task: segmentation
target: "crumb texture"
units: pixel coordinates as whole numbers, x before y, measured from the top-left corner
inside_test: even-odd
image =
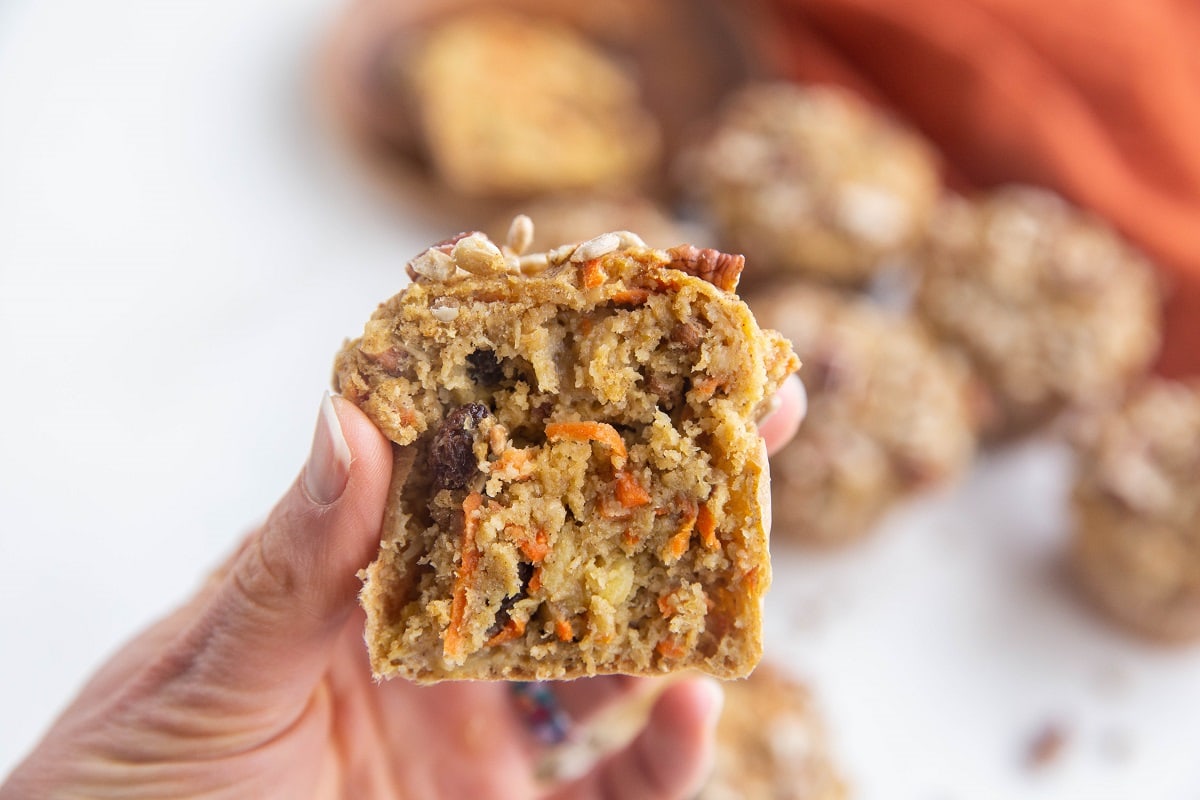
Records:
[[[796,360],[781,336],[761,329],[738,297],[673,266],[708,273],[725,284],[728,270],[701,269],[690,255],[647,249],[631,234],[610,234],[533,257],[516,252],[532,237],[516,223],[503,249],[477,234],[441,244],[413,260],[414,283],[376,310],[361,338],[347,344],[337,359],[335,382],[340,392],[359,405],[395,444],[397,461],[379,556],[366,572],[362,600],[368,614],[368,644],[375,673],[426,681],[454,678],[545,679],[613,672],[653,674],[691,667],[726,676],[747,674],[761,653],[761,599],[770,579],[766,537],[767,463],[754,421]]]

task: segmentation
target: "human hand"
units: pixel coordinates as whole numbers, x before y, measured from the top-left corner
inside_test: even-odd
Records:
[[[545,749],[514,702],[507,683],[453,681],[423,688],[401,680],[373,683],[362,638],[363,619],[356,603],[357,571],[375,557],[391,466],[390,445],[354,404],[328,397],[321,408],[311,455],[299,477],[265,522],[190,601],[131,641],[97,672],[36,748],[0,788],[0,800],[35,797],[144,798],[532,798],[678,798],[695,793],[707,773],[722,696],[717,682],[690,677],[670,684],[656,700],[646,727],[631,743],[573,782],[548,788],[538,785],[534,769]],[[609,676],[552,684],[559,704],[578,723],[650,684],[651,679]],[[779,408],[760,426],[769,447],[778,448],[794,433],[803,413],[803,389],[793,377],[781,392]]]

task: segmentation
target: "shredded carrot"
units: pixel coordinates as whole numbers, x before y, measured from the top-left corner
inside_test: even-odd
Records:
[[[616,480],[615,493],[618,501],[626,508],[636,508],[647,504],[652,500],[651,496],[632,474],[622,469],[617,475]]]
[[[668,593],[659,597],[657,603],[661,613],[664,618],[672,616],[678,611],[672,593]]]
[[[626,528],[622,534],[622,541],[628,546],[634,546],[638,544],[641,538],[640,535],[631,528]]]
[[[619,433],[610,424],[592,421],[590,422],[566,422],[550,423],[546,425],[545,432],[547,439],[551,441],[563,440],[596,441],[610,446],[613,467],[618,470],[622,469],[628,457],[627,449]]]
[[[645,304],[649,298],[650,294],[646,289],[634,288],[615,292],[612,296],[613,303],[620,306],[639,306]]]
[[[568,621],[561,617],[556,617],[554,624],[555,626],[555,634],[560,641],[567,642],[572,641],[574,637],[574,633],[573,629]]]
[[[600,263],[600,259],[596,258],[588,261],[583,264],[582,271],[583,284],[585,288],[592,289],[602,285],[606,279],[607,275]]]
[[[519,546],[523,555],[531,562],[536,563],[541,562],[548,554],[550,550],[548,542],[548,533],[543,529],[538,529],[533,536],[525,535],[521,540]]]
[[[590,334],[593,328],[593,321],[590,317],[585,317],[580,320],[580,331],[585,335]]]
[[[677,533],[672,536],[667,545],[667,554],[669,558],[669,563],[678,560],[687,550],[690,544],[692,533],[697,521],[698,513],[695,503],[689,503],[685,515],[683,523]]]
[[[444,657],[453,660],[461,659],[463,642],[462,637],[462,625],[465,615],[467,602],[466,591],[471,582],[478,567],[479,553],[474,541],[478,518],[478,513],[484,499],[478,492],[471,492],[463,501],[464,521],[464,528],[461,546],[461,562],[454,582],[451,612],[451,619],[446,631],[444,641]]]
[[[750,592],[756,592],[759,587],[759,566],[753,567],[744,574],[743,579],[746,583],[747,587]]]
[[[705,548],[711,550],[715,550],[719,548],[719,543],[715,535],[716,521],[707,501],[700,506],[696,522],[696,528],[700,534],[702,543]]]
[[[527,585],[527,594],[533,594],[539,591],[542,585],[542,568],[539,564],[534,570]]]
[[[496,473],[501,473],[511,469],[515,472],[515,476],[517,480],[528,478],[532,474],[529,469],[530,455],[527,448],[510,448],[501,453],[491,467],[491,472]]]
[[[510,618],[502,629],[486,641],[486,646],[491,646],[515,639],[519,638],[524,635],[526,627],[525,621],[517,619]]]
[[[658,642],[655,648],[657,652],[665,658],[674,659],[679,659],[686,655],[686,649],[683,644],[674,636],[668,636]]]

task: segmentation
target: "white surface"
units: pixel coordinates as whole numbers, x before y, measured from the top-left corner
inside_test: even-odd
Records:
[[[182,596],[291,481],[304,456],[333,350],[399,282],[405,258],[445,231],[386,208],[361,182],[318,123],[310,101],[309,78],[315,47],[337,0],[74,0],[0,3],[0,447],[0,775],[28,749],[88,672],[119,642]],[[863,800],[1022,798],[1178,800],[1200,796],[1200,654],[1143,647],[1102,627],[1078,608],[1054,570],[1068,465],[1054,448],[1037,445],[989,458],[959,490],[900,511],[866,546],[830,557],[777,549],[777,582],[769,601],[769,651],[812,678],[833,729],[837,754]],[[1070,737],[1061,758],[1039,772],[1022,765],[1028,742],[1048,721],[1065,725]]]

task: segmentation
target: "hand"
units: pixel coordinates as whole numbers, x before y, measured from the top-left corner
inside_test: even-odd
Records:
[[[401,680],[374,684],[362,640],[363,618],[356,604],[357,574],[375,555],[391,467],[390,445],[355,406],[339,398],[325,399],[309,459],[300,476],[263,525],[189,602],[130,642],[97,672],[36,748],[0,788],[2,800],[36,797],[143,798],[533,798],[680,798],[696,792],[708,769],[722,696],[717,682],[695,677],[670,684],[657,699],[646,727],[633,742],[572,783],[547,789],[537,785],[533,768],[544,751],[517,709],[505,683],[453,682],[423,688]],[[651,683],[650,679],[610,676],[554,684],[554,690],[567,715],[578,722]],[[780,394],[781,404],[761,426],[770,446],[790,439],[803,413],[802,388],[794,377]]]

